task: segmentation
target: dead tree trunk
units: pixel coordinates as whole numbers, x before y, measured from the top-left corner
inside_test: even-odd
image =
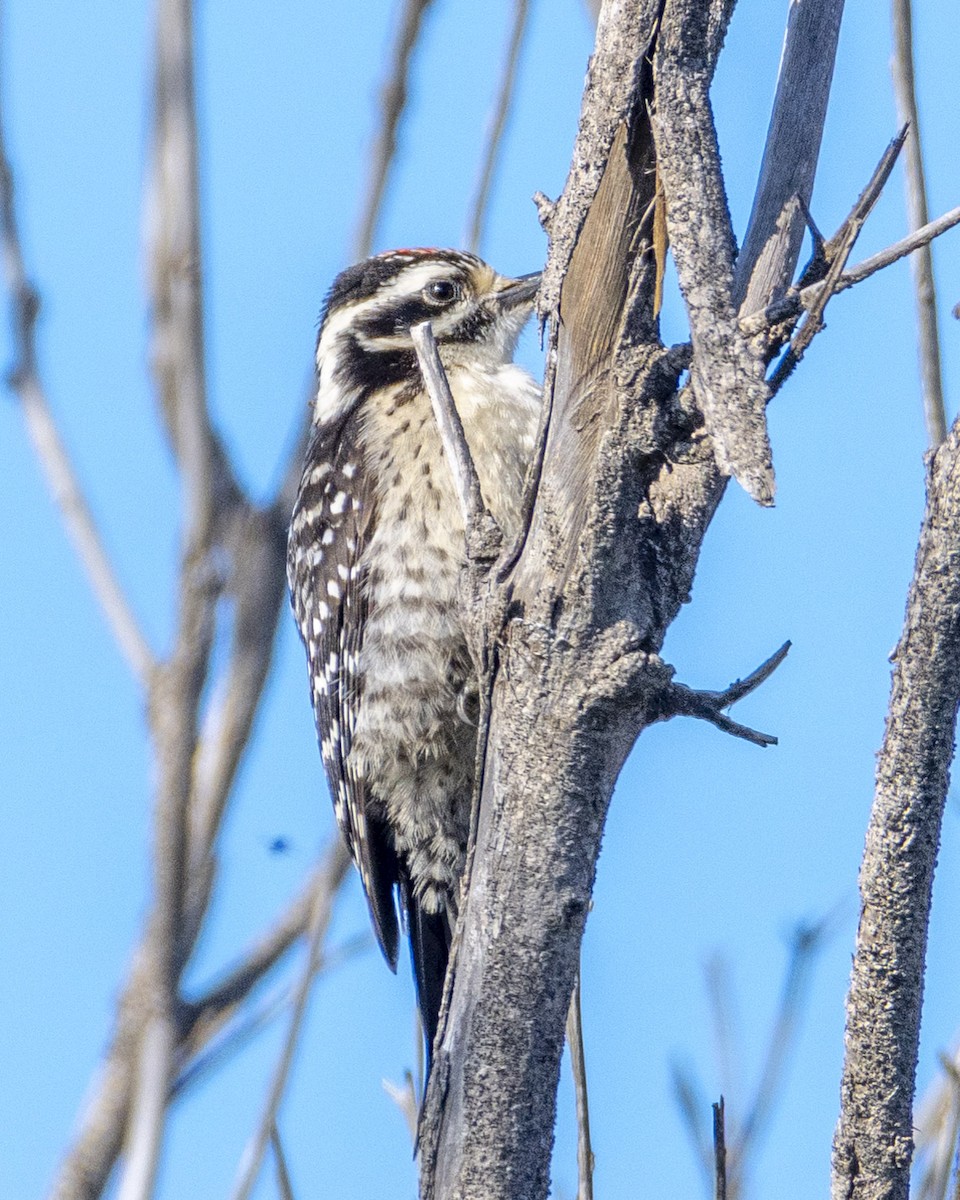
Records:
[[[794,273],[803,229],[802,204],[810,198],[842,6],[839,0],[794,5],[769,142],[748,240],[752,261],[736,260],[708,92],[732,4],[690,0],[623,0],[603,4],[570,176],[559,202],[540,206],[551,244],[539,309],[550,329],[542,438],[526,535],[495,564],[474,563],[468,582],[477,616],[473,646],[488,686],[481,792],[475,850],[431,1083],[421,1126],[421,1197],[439,1200],[536,1200],[547,1195],[555,1102],[565,1019],[609,800],[621,765],[643,727],[680,712],[698,715],[762,744],[768,739],[729,721],[719,710],[765,676],[724,695],[681,688],[658,655],[666,630],[689,594],[703,537],[731,473],[763,504],[772,499],[773,478],[765,427],[766,367],[791,330],[744,335],[737,316],[782,297]],[[666,225],[692,327],[690,345],[666,348],[660,340],[656,312]],[[758,262],[764,279],[759,290],[753,281]]]

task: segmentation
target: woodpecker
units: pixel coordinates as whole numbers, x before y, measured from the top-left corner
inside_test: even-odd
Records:
[[[320,748],[338,823],[359,871],[377,940],[391,969],[396,970],[399,935],[397,902],[409,937],[428,1058],[434,1041],[465,856],[475,767],[477,680],[464,635],[457,585],[466,554],[462,516],[410,335],[411,326],[429,319],[478,474],[484,502],[508,539],[518,530],[523,481],[533,448],[541,390],[512,359],[516,340],[531,311],[540,276],[505,278],[472,254],[450,250],[406,249],[379,255],[346,269],[334,282],[324,304],[316,350],[317,388],[306,460],[289,532],[287,571],[293,610],[306,651],[312,700]]]

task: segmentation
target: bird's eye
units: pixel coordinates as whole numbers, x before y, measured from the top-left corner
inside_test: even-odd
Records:
[[[460,292],[459,286],[453,281],[448,279],[437,279],[428,284],[423,290],[424,299],[430,304],[436,306],[442,306],[450,303],[459,296]]]

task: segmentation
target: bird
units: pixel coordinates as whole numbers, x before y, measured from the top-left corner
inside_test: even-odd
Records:
[[[359,872],[376,938],[391,969],[396,972],[401,926],[409,939],[429,1071],[458,904],[469,830],[477,744],[478,680],[466,639],[458,587],[466,556],[464,520],[409,330],[429,320],[478,476],[483,502],[509,540],[520,528],[525,475],[533,454],[540,407],[540,386],[511,358],[535,299],[540,274],[505,278],[472,253],[422,247],[378,254],[344,270],[332,284],[322,310],[316,349],[317,385],[302,476],[289,528],[287,574],[294,616],[303,642],[320,751],[338,823]]]

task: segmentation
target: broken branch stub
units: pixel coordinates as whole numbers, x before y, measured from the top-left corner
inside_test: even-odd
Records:
[[[732,295],[735,243],[728,209],[709,94],[710,73],[707,54],[708,14],[699,0],[675,0],[666,6],[654,58],[656,106],[652,116],[658,166],[666,197],[667,225],[681,290],[689,317],[693,347],[691,378],[721,472],[736,478],[750,495],[761,504],[771,505],[774,497],[774,475],[765,415],[767,396],[764,360],[741,333]]]

